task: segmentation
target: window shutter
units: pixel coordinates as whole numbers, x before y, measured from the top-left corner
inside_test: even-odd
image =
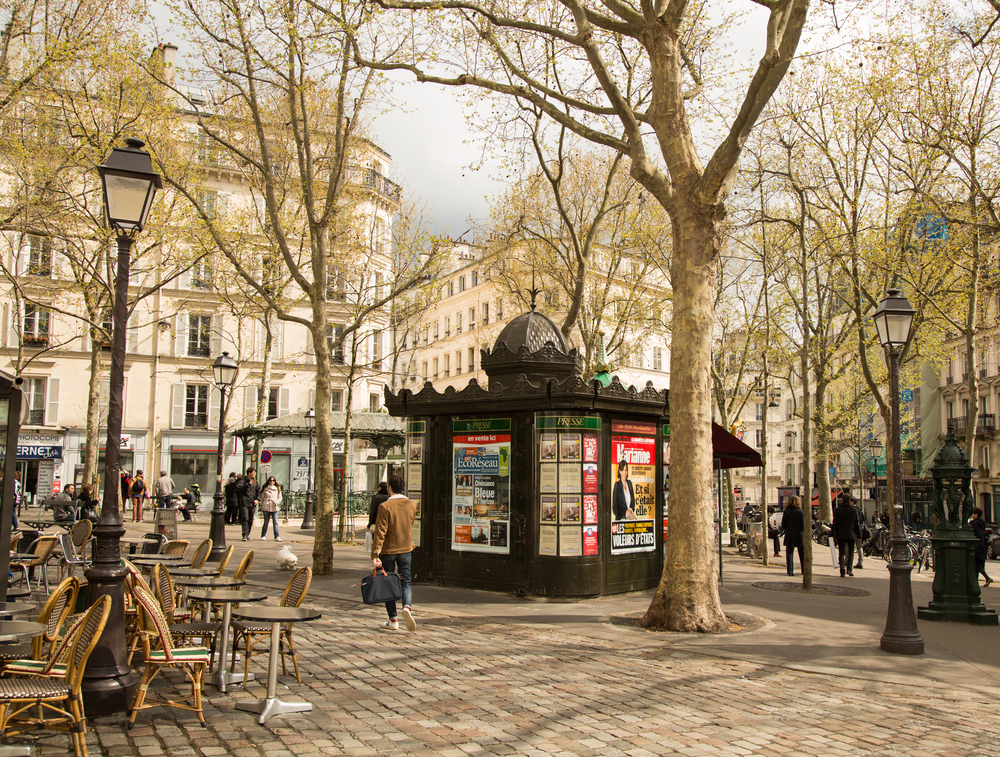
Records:
[[[255,422],[258,405],[257,396],[257,386],[246,386],[244,389],[244,404],[245,410],[244,414],[249,424]]]
[[[179,429],[184,427],[184,419],[186,392],[186,384],[174,384],[171,389],[172,393],[171,424],[171,428]]]
[[[139,329],[135,315],[128,320],[127,331],[127,353],[132,354],[138,354],[139,334]]]
[[[189,325],[188,313],[184,311],[180,311],[175,314],[175,320],[174,357],[187,356],[187,345]]]
[[[223,336],[224,316],[220,313],[211,316],[211,332],[212,336],[211,343],[211,356],[216,357],[221,356],[223,349]]]
[[[59,401],[60,379],[54,378],[48,378],[47,405],[45,421],[47,426],[54,426],[59,424]]]
[[[263,324],[255,319],[253,322],[254,337],[253,342],[255,346],[256,359],[263,361],[265,349],[265,342],[266,332]]]
[[[215,386],[209,386],[209,393],[208,422],[208,429],[218,429],[220,417],[221,397],[220,390]]]
[[[10,329],[12,329],[13,321],[11,305],[9,302],[4,302],[2,306],[2,324],[0,324],[0,335],[2,335],[2,346],[6,348],[12,343],[9,337]]]
[[[272,354],[275,361],[280,362],[283,357],[283,335],[285,323],[275,318],[272,325],[273,335],[273,345]]]
[[[25,275],[30,256],[30,243],[29,236],[25,234],[21,238],[21,244],[15,259],[15,269],[18,276]]]
[[[290,392],[289,388],[279,388],[279,409],[278,416],[285,416],[289,414],[289,406]]]
[[[60,243],[60,249],[53,249],[52,256],[52,278],[65,280],[69,280],[73,278],[72,269],[70,262],[64,251],[64,247]]]

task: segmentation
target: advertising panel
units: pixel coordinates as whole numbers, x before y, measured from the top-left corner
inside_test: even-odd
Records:
[[[455,421],[453,428],[453,462],[452,475],[454,516],[452,526],[452,548],[458,551],[474,551],[508,554],[510,550],[509,539],[510,515],[510,419],[490,419],[477,421]]]
[[[611,460],[613,485],[611,501],[611,524],[610,545],[612,554],[620,554],[650,551],[656,548],[654,523],[655,513],[655,425],[635,422],[614,421],[612,427]]]

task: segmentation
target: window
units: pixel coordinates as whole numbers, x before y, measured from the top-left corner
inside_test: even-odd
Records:
[[[440,338],[440,322],[436,321],[434,324],[434,329],[433,340],[436,341]]]
[[[185,387],[184,428],[208,428],[208,384],[190,384]]]
[[[444,331],[445,337],[450,336],[451,332],[451,317],[445,317],[445,322]]]
[[[382,331],[373,332],[372,361],[372,368],[375,370],[382,370]]]
[[[217,143],[204,131],[199,131],[198,136],[198,162],[205,165],[217,165],[219,161],[219,151]]]
[[[546,289],[544,294],[546,307],[559,308],[559,292],[553,289]]]
[[[446,292],[447,296],[452,296],[454,293],[454,281],[448,281],[446,287]]]
[[[795,436],[793,432],[786,432],[784,442],[785,440],[785,452],[795,452]]]
[[[444,356],[444,377],[447,378],[450,376],[450,353],[446,353]]]
[[[383,220],[379,218],[375,218],[373,225],[372,240],[372,250],[376,253],[381,253],[383,250],[385,234],[385,224]]]
[[[469,372],[474,372],[475,368],[475,349],[472,347],[468,347],[468,359],[467,363]]]
[[[785,419],[789,420],[793,419],[794,415],[794,411],[793,400],[789,399],[786,402],[786,410]]]
[[[472,330],[476,328],[476,311],[475,307],[471,307],[469,311],[469,329]]]
[[[22,330],[23,342],[25,346],[39,348],[47,346],[49,342],[50,320],[50,311],[33,303],[25,303]]]
[[[484,325],[489,325],[489,303],[482,303],[482,321]]]
[[[947,418],[950,419],[954,417],[954,402],[947,402],[946,405]]]
[[[425,327],[423,337],[423,344],[426,346],[429,342],[429,335],[430,331],[429,327]]]
[[[458,277],[458,290],[460,293],[465,291],[466,287],[466,283],[465,276],[463,275]]]
[[[763,447],[763,429],[755,429],[755,445],[758,449]]]
[[[380,395],[377,393],[369,393],[369,412],[375,413],[379,411],[379,407]]]
[[[206,256],[197,261],[192,268],[191,273],[190,286],[194,289],[199,289],[208,290],[212,288],[212,268],[210,259]]]
[[[340,412],[343,408],[343,392],[340,390],[330,390],[331,403],[331,411]]]
[[[421,368],[421,377],[426,381],[428,374],[428,365],[427,361],[423,361]]]
[[[456,375],[461,375],[462,371],[461,365],[462,363],[462,352],[458,350],[455,354],[455,369]]]
[[[981,464],[984,470],[988,473],[990,470],[990,451],[988,445],[983,445],[981,448]]]
[[[270,387],[268,391],[266,419],[270,420],[281,416],[279,403],[280,391],[278,387]]]
[[[794,464],[789,463],[785,465],[786,481],[786,485],[794,485]]]
[[[662,371],[662,348],[658,347],[653,347],[653,371]]]
[[[29,411],[29,425],[33,425],[38,426],[45,425],[46,393],[46,378],[29,378],[25,379],[24,388],[28,403]]]
[[[29,236],[29,254],[27,268],[25,274],[33,276],[51,276],[53,259],[52,244],[51,238],[47,237]]]
[[[212,317],[208,315],[193,315],[189,316],[188,341],[188,356],[210,357],[211,352],[211,335]]]
[[[196,193],[195,198],[206,218],[215,219],[218,208],[218,193],[213,190],[203,190]]]
[[[503,320],[504,317],[503,312],[503,299],[498,297],[496,302],[497,318],[499,320]]]
[[[343,336],[344,329],[343,325],[326,324],[328,346],[332,363],[342,365],[344,361]]]
[[[765,404],[762,402],[755,404],[755,420],[762,421],[764,417],[764,410]]]
[[[456,319],[456,334],[461,334],[463,325],[463,315],[461,312],[457,312],[455,317]]]
[[[478,272],[474,270],[471,273],[471,286],[474,287],[478,285]]]
[[[433,362],[433,379],[437,381],[439,374],[439,359],[434,357]]]

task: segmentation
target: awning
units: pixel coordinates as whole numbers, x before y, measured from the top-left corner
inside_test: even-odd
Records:
[[[837,490],[835,491],[831,490],[831,503],[839,497],[843,490]],[[819,492],[813,495],[811,503],[814,507],[819,505]]]
[[[717,424],[712,422],[712,435],[714,467],[725,469],[745,467],[763,467],[763,462],[760,453],[746,444]]]

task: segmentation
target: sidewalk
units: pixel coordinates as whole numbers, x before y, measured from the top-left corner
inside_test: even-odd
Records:
[[[753,584],[796,585],[780,565],[765,569],[728,550],[723,557],[723,608],[755,630],[716,635],[652,633],[633,624],[648,605],[652,592],[583,601],[552,602],[426,585],[415,586],[416,633],[378,631],[385,609],[361,605],[359,580],[371,567],[363,546],[335,545],[335,576],[315,577],[305,605],[323,610],[324,618],[294,631],[304,683],[279,675],[279,697],[313,702],[313,712],[278,716],[261,726],[233,703],[263,696],[262,680],[221,693],[206,685],[206,730],[192,714],[163,709],[141,712],[135,729],[124,731],[119,718],[99,718],[88,740],[92,755],[236,755],[240,757],[323,755],[649,755],[983,755],[1000,753],[1000,705],[996,700],[1000,661],[997,628],[919,621],[927,653],[918,657],[889,655],[878,648],[889,600],[886,563],[869,559],[853,580],[836,576],[827,551],[815,549],[817,587],[849,586],[868,596],[834,596],[761,588]],[[250,584],[269,587],[276,598],[291,574],[275,569],[277,549],[289,545],[304,566],[310,563],[313,532],[282,523],[283,544],[268,540],[241,542],[238,527],[227,527],[227,539],[236,544],[233,565],[249,547],[255,551]],[[201,513],[199,523],[179,525],[180,535],[194,542],[208,535],[209,517]],[[918,606],[929,601],[932,576],[913,573],[913,595]],[[983,590],[987,606],[1000,607],[1000,587]],[[65,734],[46,740],[65,749]],[[262,658],[250,664],[264,678]],[[138,525],[128,524],[129,536],[143,533]],[[987,565],[1000,575],[1000,561]]]

